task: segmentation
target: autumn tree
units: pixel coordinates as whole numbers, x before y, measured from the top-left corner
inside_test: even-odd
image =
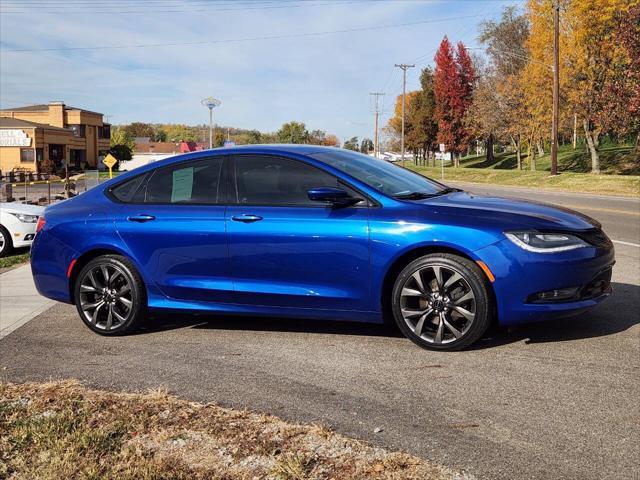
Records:
[[[436,147],[437,131],[438,127],[434,117],[435,112],[434,78],[432,69],[427,67],[422,70],[420,77],[421,88],[413,99],[412,103],[408,116],[411,128],[407,136],[407,142],[410,146],[416,155],[416,159],[420,160],[424,163],[430,157],[434,163],[436,158],[433,154]]]
[[[373,141],[372,140],[368,138],[364,138],[361,142],[360,147],[360,152],[366,154],[367,154],[374,149]]]
[[[435,56],[434,86],[435,102],[435,115],[438,125],[438,131],[437,138],[439,143],[444,143],[452,154],[455,166],[459,166],[459,157],[464,150],[468,148],[471,135],[464,122],[465,114],[472,102],[473,96],[473,87],[475,80],[475,71],[472,64],[471,58],[463,44],[459,42],[455,50],[445,35]]]
[[[154,128],[152,124],[141,122],[132,122],[124,127],[125,132],[132,138],[139,137],[148,137],[150,138],[154,136]]]
[[[621,57],[621,63],[618,67],[621,74],[608,80],[607,88],[610,103],[607,107],[610,117],[611,127],[620,135],[635,135],[635,155],[640,154],[640,5],[634,5],[625,15],[622,11],[618,16],[618,24],[614,34],[627,57]],[[636,161],[640,162],[640,157],[636,157]]]
[[[304,122],[291,121],[293,122],[284,123],[280,129],[276,133],[277,140],[281,143],[304,144],[309,142],[309,133]]]
[[[522,141],[526,134],[529,114],[525,104],[521,73],[527,65],[529,56],[526,42],[529,36],[529,24],[525,15],[519,15],[514,7],[506,7],[503,12],[500,21],[487,21],[482,23],[479,40],[485,46],[489,62],[476,89],[472,115],[476,128],[487,137],[487,160],[493,161],[493,141],[494,137],[509,141],[515,150],[518,170],[522,167]]]
[[[350,139],[345,141],[343,145],[343,148],[350,150],[357,151],[359,151],[359,142],[358,137],[351,137]]]

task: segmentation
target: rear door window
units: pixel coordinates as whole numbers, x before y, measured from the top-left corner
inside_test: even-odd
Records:
[[[149,179],[143,191],[138,197],[145,203],[166,204],[216,204],[221,202],[220,181],[222,174],[223,157],[213,157],[192,162],[178,164],[155,170]]]

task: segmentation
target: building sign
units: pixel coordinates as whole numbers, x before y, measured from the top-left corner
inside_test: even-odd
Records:
[[[27,136],[23,130],[11,129],[0,129],[0,147],[27,147],[31,145],[31,138]]]

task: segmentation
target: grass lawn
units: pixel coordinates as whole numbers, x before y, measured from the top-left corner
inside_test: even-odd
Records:
[[[453,181],[494,184],[498,185],[517,186],[533,188],[541,188],[586,193],[616,195],[636,197],[640,196],[640,176],[634,175],[596,175],[581,173],[563,173],[552,178],[548,172],[537,171],[533,172],[525,170],[521,171],[513,170],[471,168],[459,168],[445,167],[444,182]],[[424,175],[437,180],[441,180],[441,172],[440,168],[416,166],[411,165],[407,168],[413,169]]]
[[[455,181],[551,189],[587,193],[632,196],[640,196],[640,159],[634,154],[631,146],[620,146],[602,147],[601,152],[601,167],[604,174],[596,175],[589,173],[591,162],[588,152],[579,148],[574,150],[569,146],[564,146],[559,151],[558,160],[560,176],[549,177],[550,163],[549,155],[536,159],[537,171],[530,171],[529,160],[524,156],[522,170],[517,171],[515,153],[497,153],[493,162],[487,162],[485,156],[472,156],[461,158],[461,167],[455,168],[445,165],[444,182]],[[408,167],[437,180],[441,178],[441,167],[427,167],[408,164]]]
[[[41,384],[0,384],[0,478],[51,479],[196,479],[241,480],[254,478],[280,480],[325,479],[463,479],[465,475],[403,453],[389,451],[347,438],[321,426],[288,423],[273,416],[183,401],[160,391],[143,394],[127,394],[90,390],[73,381]]]
[[[632,175],[640,175],[640,157],[634,153],[632,145],[606,145],[599,150],[601,165],[601,171],[605,174]],[[560,146],[558,153],[558,168],[560,172],[587,173],[591,172],[591,157],[585,146],[579,146],[575,150],[570,146]],[[464,157],[461,160],[461,166],[467,168],[481,168],[507,170],[516,168],[517,162],[515,153],[511,152],[495,153],[493,162],[487,162],[485,155]],[[550,152],[536,159],[536,170],[543,171],[550,171]],[[523,157],[523,169],[530,170],[530,161],[524,152]]]
[[[25,263],[29,261],[29,252],[23,253],[19,253],[6,257],[0,258],[0,269],[7,269],[14,266]]]

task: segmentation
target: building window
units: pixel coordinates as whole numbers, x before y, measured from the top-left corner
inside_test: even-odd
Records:
[[[33,149],[21,149],[20,152],[20,161],[24,163],[33,163],[35,160],[35,153]]]
[[[69,128],[72,130],[74,137],[80,137],[84,138],[86,135],[86,126],[84,125],[69,125]]]
[[[59,161],[63,159],[64,151],[64,146],[62,145],[55,145],[51,144],[53,145],[49,145],[49,159],[53,160],[54,161]]]
[[[110,125],[108,124],[104,124],[106,125],[100,126],[98,128],[98,137],[101,139],[110,139]]]

